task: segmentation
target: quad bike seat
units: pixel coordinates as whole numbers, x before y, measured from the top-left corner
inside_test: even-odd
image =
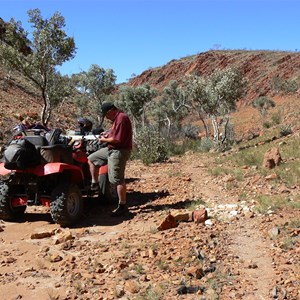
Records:
[[[24,138],[33,144],[39,151],[41,155],[41,162],[46,163],[59,162],[73,164],[72,151],[67,145],[63,144],[59,144],[59,137],[61,133],[61,129],[55,129],[45,136],[38,134],[30,135],[26,135]]]
[[[43,146],[40,148],[40,152],[42,157],[47,163],[56,162],[60,162],[64,163],[73,164],[72,149],[66,145],[62,144],[53,144],[55,145]]]
[[[34,135],[30,136],[28,135],[24,137],[24,138],[33,144],[37,149],[43,146],[47,146],[49,144],[47,139],[43,136],[39,135]]]

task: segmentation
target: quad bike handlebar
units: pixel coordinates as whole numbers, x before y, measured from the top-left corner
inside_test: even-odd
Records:
[[[96,135],[90,134],[92,135],[66,135],[66,138],[68,138],[75,141],[82,140],[87,140],[85,141],[92,140],[97,140],[100,136],[101,135]]]

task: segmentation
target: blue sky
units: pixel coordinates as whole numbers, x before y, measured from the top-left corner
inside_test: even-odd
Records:
[[[138,75],[149,68],[163,66],[171,60],[215,49],[277,50],[292,51],[300,51],[300,1],[296,0],[0,0],[0,17],[5,21],[9,21],[11,17],[22,22],[24,28],[29,29],[27,10],[31,9],[40,8],[43,18],[49,18],[58,10],[66,20],[65,32],[70,36],[74,36],[77,49],[76,55],[74,59],[64,64],[60,70],[64,74],[70,74],[88,70],[91,64],[97,64],[104,69],[112,68],[117,76],[117,83],[126,82],[133,74]]]

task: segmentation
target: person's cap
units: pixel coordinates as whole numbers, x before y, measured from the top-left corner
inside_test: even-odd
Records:
[[[90,125],[93,123],[88,119],[86,118],[79,118],[78,121],[79,124]]]
[[[109,102],[106,102],[102,104],[101,108],[101,112],[103,116],[110,110],[114,108],[115,108],[114,104]]]

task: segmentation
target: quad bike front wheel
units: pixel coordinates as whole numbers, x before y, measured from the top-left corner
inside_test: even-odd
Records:
[[[81,192],[78,186],[74,184],[65,183],[58,186],[54,189],[51,195],[51,199],[50,210],[52,218],[54,222],[59,224],[64,227],[69,226],[73,224],[78,221],[81,217],[83,212],[83,201]]]
[[[4,220],[5,221],[11,221],[19,218],[23,216],[26,209],[26,205],[18,206],[13,206],[13,197],[11,189],[13,189],[6,183],[1,181],[0,186],[0,219]]]

